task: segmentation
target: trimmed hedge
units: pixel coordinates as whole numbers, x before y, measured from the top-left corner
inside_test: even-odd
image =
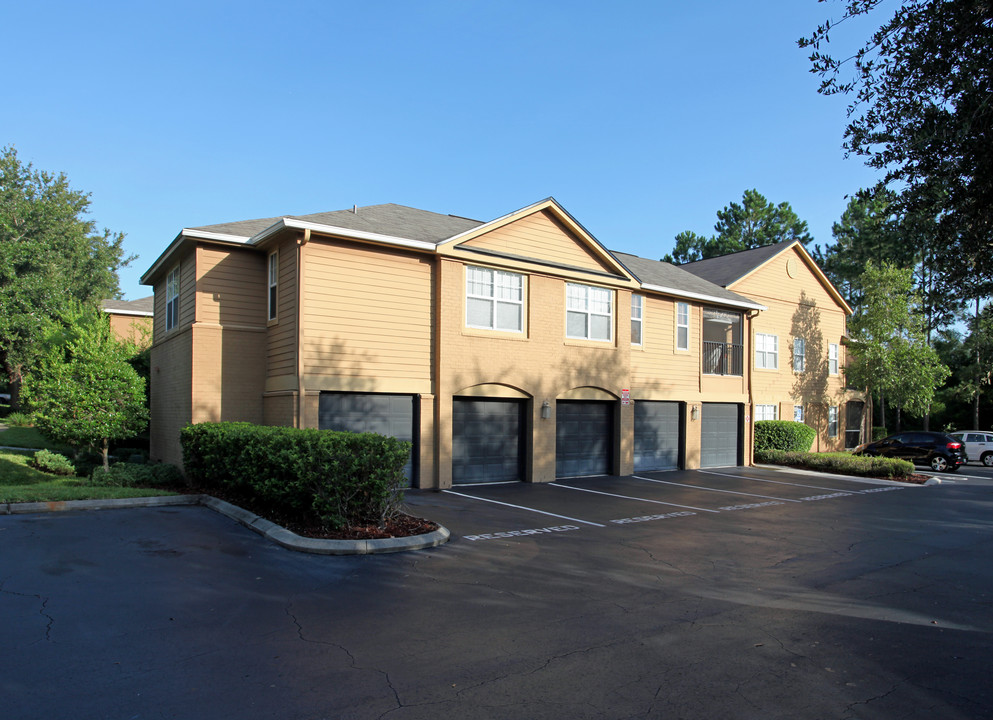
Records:
[[[121,487],[141,487],[174,486],[182,483],[182,474],[176,466],[162,463],[156,464],[151,464],[124,462],[119,462],[110,466],[108,470],[104,470],[102,466],[94,468],[90,476],[90,484],[96,486]]]
[[[181,432],[185,471],[191,481],[207,489],[216,487],[244,497],[250,496],[287,512],[302,516],[313,515],[324,525],[334,529],[375,523],[380,526],[400,512],[405,481],[403,468],[410,454],[411,443],[371,433],[354,433],[257,425],[239,423],[202,423],[185,427]]]
[[[63,455],[43,449],[35,452],[29,464],[43,472],[63,476],[71,476],[75,474],[75,469],[71,461]]]
[[[915,466],[908,461],[892,458],[858,456],[846,453],[822,453],[788,452],[773,450],[755,452],[755,463],[782,465],[826,472],[866,477],[887,478],[906,478],[915,473]]]
[[[754,448],[756,452],[768,450],[776,450],[792,452],[808,452],[811,448],[816,435],[815,429],[801,422],[778,420],[766,420],[754,422]]]

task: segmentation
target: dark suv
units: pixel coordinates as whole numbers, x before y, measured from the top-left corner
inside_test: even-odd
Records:
[[[953,472],[966,463],[967,459],[963,444],[956,438],[945,433],[924,431],[911,431],[891,435],[881,440],[855,447],[854,453],[861,455],[890,457],[908,460],[916,464],[929,465],[933,470]]]

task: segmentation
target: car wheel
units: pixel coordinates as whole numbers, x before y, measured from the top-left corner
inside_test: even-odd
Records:
[[[939,472],[943,472],[948,470],[949,465],[945,458],[939,455],[938,455],[931,458],[930,463],[930,467],[934,470]]]
[[[981,456],[981,461],[983,465],[989,467],[993,466],[993,452],[987,452]]]

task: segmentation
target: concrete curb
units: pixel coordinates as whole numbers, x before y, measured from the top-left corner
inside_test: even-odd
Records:
[[[882,479],[846,475],[834,473],[828,473],[784,466],[765,464],[754,464],[753,467],[803,475],[833,478],[840,478],[866,484],[895,486],[902,487],[926,487],[941,484],[942,480],[938,477],[932,476],[923,484],[905,482]]]
[[[118,499],[62,501],[55,502],[0,503],[0,514],[26,514],[33,513],[156,507],[183,505],[203,505],[239,523],[270,541],[290,550],[327,555],[358,555],[388,553],[436,547],[448,541],[451,533],[442,526],[430,533],[410,537],[362,540],[335,540],[303,537],[237,506],[209,495],[176,495]]]

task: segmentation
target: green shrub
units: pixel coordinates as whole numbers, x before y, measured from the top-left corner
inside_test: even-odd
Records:
[[[116,447],[111,455],[120,462],[125,462],[139,464],[144,464],[148,462],[148,452],[142,448],[132,447]]]
[[[33,424],[33,420],[30,414],[23,412],[10,412],[5,419],[5,424],[11,427],[31,427]]]
[[[97,486],[122,487],[155,487],[167,485],[178,485],[182,480],[182,475],[176,466],[169,464],[150,464],[123,462],[119,462],[110,466],[108,470],[104,470],[102,465],[94,468],[90,476],[90,484]]]
[[[72,461],[75,468],[76,475],[83,477],[90,477],[95,469],[103,467],[103,459],[101,454],[95,452],[83,450],[76,453]]]
[[[773,450],[755,451],[755,463],[782,465],[826,472],[866,477],[905,478],[915,473],[914,465],[908,461],[892,458],[858,456],[846,453],[822,453],[788,452]]]
[[[279,427],[257,426],[247,423],[203,423],[185,427],[181,432],[185,470],[191,481],[208,489],[214,487],[259,500],[284,511],[316,517],[325,526],[336,528],[374,523],[380,525],[399,512],[403,497],[403,468],[409,456],[411,443],[371,433],[353,433]]]
[[[754,446],[755,451],[774,450],[804,452],[809,451],[816,436],[816,430],[801,422],[778,420],[755,421]]]
[[[882,439],[888,436],[887,428],[880,426],[873,426],[871,434],[872,434],[872,441],[874,442]]]
[[[75,474],[75,469],[71,461],[63,455],[42,449],[35,452],[30,464],[37,469],[43,472],[63,476],[71,476]]]

